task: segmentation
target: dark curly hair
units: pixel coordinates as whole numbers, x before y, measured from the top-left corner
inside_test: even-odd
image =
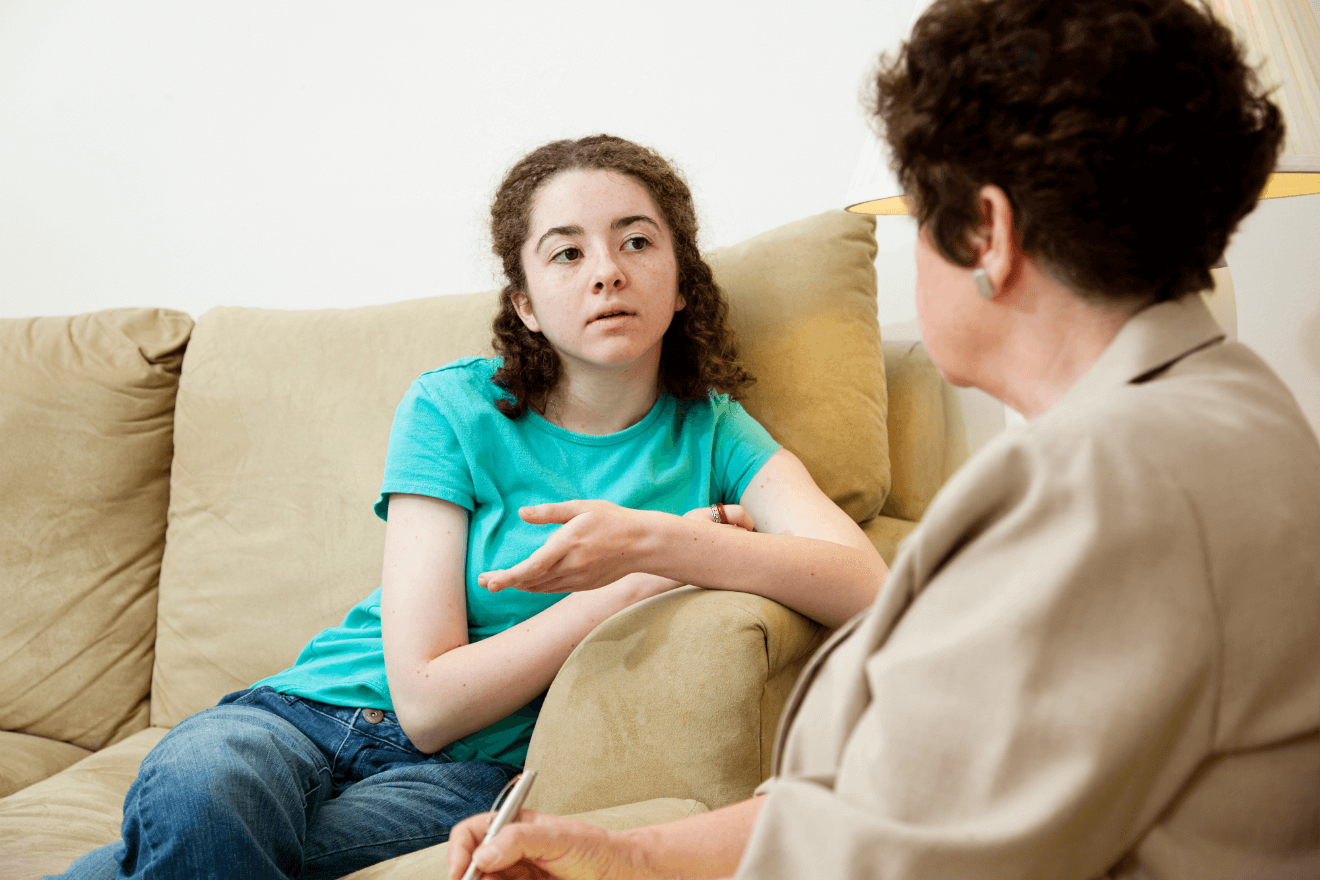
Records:
[[[1276,160],[1284,132],[1279,111],[1265,96],[1230,32],[1207,9],[1182,0],[937,0],[922,16],[895,58],[882,57],[875,82],[874,110],[891,150],[893,169],[914,203],[914,212],[946,259],[967,267],[976,261],[967,235],[981,223],[976,195],[984,184],[995,184],[1008,195],[1023,249],[1079,294],[1161,301],[1206,288],[1237,223],[1250,212]]]
[[[542,333],[530,331],[519,318],[513,304],[513,294],[525,292],[526,278],[520,252],[530,233],[532,205],[537,192],[555,175],[573,169],[609,170],[628,175],[643,185],[662,213],[672,235],[677,267],[678,288],[686,307],[676,314],[662,341],[659,376],[662,387],[679,400],[697,399],[715,390],[734,396],[753,379],[738,362],[735,340],[727,324],[728,306],[697,246],[697,222],[691,192],[677,171],[656,152],[621,138],[603,135],[551,142],[531,152],[512,167],[500,185],[491,207],[492,248],[502,263],[507,282],[500,293],[500,309],[493,325],[493,346],[504,362],[491,380],[513,395],[496,404],[507,417],[518,418],[529,406],[542,407],[560,377],[560,359]]]

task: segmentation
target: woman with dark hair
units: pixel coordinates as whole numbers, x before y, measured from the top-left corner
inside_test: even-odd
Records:
[[[1274,165],[1283,132],[1278,111],[1266,100],[1228,31],[1203,7],[1180,0],[939,0],[921,16],[897,57],[881,64],[875,109],[920,228],[916,246],[918,316],[930,354],[950,382],[982,388],[1029,419],[982,448],[944,488],[903,548],[876,604],[840,629],[804,670],[781,724],[772,776],[753,799],[672,824],[614,833],[528,812],[479,850],[486,815],[456,827],[449,849],[455,874],[471,860],[496,877],[940,878],[1315,878],[1320,870],[1320,446],[1289,392],[1257,355],[1225,338],[1197,294]]]
[[[491,207],[494,245],[508,276],[495,326],[496,359],[464,358],[418,377],[396,410],[377,513],[387,521],[382,586],[304,648],[295,665],[181,722],[150,752],[126,798],[121,842],[93,851],[70,866],[69,877],[333,877],[446,840],[454,823],[486,807],[523,764],[542,695],[573,648],[602,620],[636,602],[688,583],[765,595],[834,628],[873,600],[887,568],[859,527],[818,489],[804,467],[729,397],[751,378],[738,364],[724,299],[696,248],[696,221],[689,189],[670,165],[652,151],[616,137],[598,136],[544,145],[513,166]]]

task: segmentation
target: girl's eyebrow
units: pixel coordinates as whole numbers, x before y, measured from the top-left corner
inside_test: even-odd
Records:
[[[556,235],[579,235],[583,234],[583,228],[576,226],[558,226],[548,229],[538,240],[533,252],[538,252],[542,244],[546,239]]]
[[[631,215],[619,219],[613,222],[611,226],[612,229],[620,229],[638,222],[648,223],[658,230],[660,226],[655,220],[645,215]]]
[[[549,228],[538,240],[533,252],[539,252],[541,246],[547,238],[557,235],[581,235],[584,231],[581,227],[573,225],[559,226]],[[617,230],[631,225],[635,223],[647,223],[659,230],[660,226],[654,219],[645,215],[629,215],[616,220],[611,224],[611,228]]]

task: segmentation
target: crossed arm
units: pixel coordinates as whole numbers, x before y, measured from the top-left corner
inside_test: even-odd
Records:
[[[478,581],[487,588],[573,593],[543,612],[489,639],[468,644],[464,587],[467,511],[447,502],[420,496],[392,496],[382,579],[382,623],[388,680],[399,721],[417,749],[430,752],[501,719],[545,690],[574,647],[599,623],[628,605],[686,583],[762,594],[834,628],[871,603],[888,569],[860,529],[821,492],[796,457],[781,449],[763,466],[731,512],[738,528],[718,525],[699,515],[683,517],[623,508],[602,501],[570,501],[522,509],[523,519],[535,523],[563,523],[540,550],[510,569],[482,574]]]

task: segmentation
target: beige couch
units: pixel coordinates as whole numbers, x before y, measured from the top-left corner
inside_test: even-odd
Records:
[[[493,293],[339,311],[213,310],[197,320],[166,310],[123,309],[73,317],[0,321],[0,787],[0,878],[29,878],[61,870],[82,852],[117,839],[122,799],[145,752],[178,720],[289,664],[312,633],[333,624],[378,582],[384,526],[372,515],[394,406],[415,375],[456,357],[487,351]],[[773,732],[793,677],[823,634],[817,626],[767,599],[688,588],[633,607],[604,623],[576,650],[550,689],[527,762],[541,774],[529,806],[620,827],[674,818],[746,798],[767,773]],[[881,344],[876,322],[873,220],[834,212],[786,226],[709,257],[728,296],[746,359],[759,380],[744,403],[775,437],[800,455],[824,490],[860,522],[888,560],[963,453],[958,407],[919,347]],[[441,876],[442,846],[359,872],[359,876]]]

